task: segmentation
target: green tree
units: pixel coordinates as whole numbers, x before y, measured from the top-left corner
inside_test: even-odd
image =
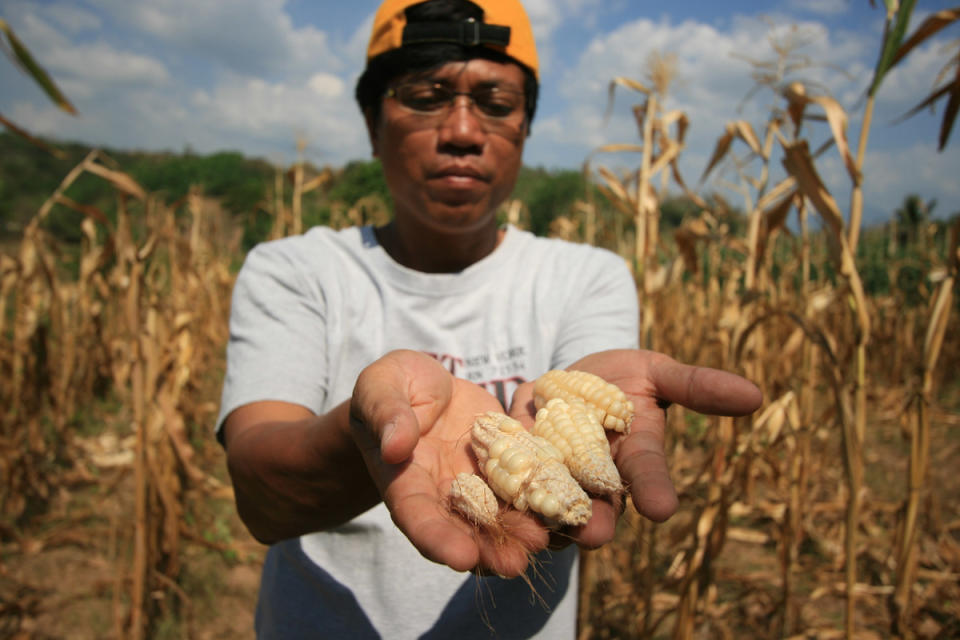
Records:
[[[342,202],[350,206],[365,196],[378,195],[390,206],[391,200],[379,160],[374,159],[370,161],[354,161],[347,164],[329,191],[328,196],[331,202]]]
[[[936,205],[936,200],[925,201],[917,194],[909,194],[904,199],[903,204],[893,213],[899,230],[897,242],[901,250],[909,246],[916,246],[917,242],[922,238],[924,230],[930,219],[931,214]]]

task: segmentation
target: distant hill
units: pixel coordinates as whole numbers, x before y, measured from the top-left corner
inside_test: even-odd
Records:
[[[207,155],[200,155],[187,152],[181,154],[100,149],[116,163],[117,168],[129,174],[147,191],[160,194],[167,201],[174,201],[186,194],[192,185],[201,185],[207,195],[220,199],[224,207],[238,213],[255,206],[267,195],[267,185],[273,182],[274,168],[264,160],[248,158],[237,152],[223,152]],[[49,142],[63,152],[64,158],[58,158],[15,135],[0,132],[0,231],[16,232],[35,214],[44,201],[58,186],[71,169],[83,160],[93,147],[72,143]],[[69,197],[83,203],[98,203],[113,198],[109,185],[93,176],[83,176],[66,192]]]

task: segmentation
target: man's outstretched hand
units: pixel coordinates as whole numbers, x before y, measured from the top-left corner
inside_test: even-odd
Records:
[[[497,536],[482,531],[450,512],[448,494],[453,480],[459,472],[475,473],[479,470],[470,448],[470,427],[477,416],[488,411],[505,411],[498,401],[478,385],[453,376],[432,357],[413,351],[393,351],[366,368],[358,378],[350,405],[351,429],[371,475],[396,524],[425,557],[458,570],[482,569],[512,577],[525,571],[529,555],[558,542],[575,542],[586,547],[596,547],[611,541],[622,506],[617,499],[593,499],[593,518],[584,526],[566,529],[552,538],[536,517],[510,508],[503,513],[505,529]],[[664,456],[665,406],[673,402],[705,414],[736,416],[752,413],[763,401],[758,387],[744,378],[724,371],[682,364],[660,353],[640,350],[613,350],[590,355],[568,367],[593,373],[620,387],[634,403],[635,415],[629,435],[611,437],[613,456],[638,512],[655,521],[665,520],[677,510],[677,498]],[[529,427],[533,425],[532,383],[526,383],[517,390],[509,413]]]
[[[358,376],[350,406],[351,427],[368,469],[395,523],[425,557],[460,571],[481,568],[506,576],[518,576],[527,568],[528,554],[545,548],[549,542],[546,530],[532,515],[511,510],[504,514],[505,535],[496,537],[487,532],[481,532],[462,518],[450,513],[448,495],[454,479],[459,472],[476,473],[478,468],[470,448],[470,429],[477,415],[490,411],[504,411],[498,400],[476,384],[454,377],[433,358],[415,351],[393,351],[368,367]]]
[[[611,447],[617,467],[639,513],[654,521],[664,521],[676,511],[678,504],[664,452],[665,406],[674,403],[704,414],[735,416],[747,415],[760,407],[762,400],[761,392],[752,382],[726,371],[686,365],[658,352],[625,349],[594,353],[571,365],[569,369],[583,370],[599,376],[621,388],[635,405],[635,415],[629,436],[614,434],[611,438]],[[597,547],[612,540],[617,519],[622,508],[618,501],[593,499],[593,517],[586,525],[567,531],[568,539],[587,547]],[[509,413],[530,428],[533,422],[532,382],[518,388]]]

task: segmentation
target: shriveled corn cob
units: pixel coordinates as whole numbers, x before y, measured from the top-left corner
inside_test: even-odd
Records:
[[[477,525],[491,529],[499,529],[499,504],[494,493],[488,484],[479,475],[464,473],[459,473],[452,483],[450,493],[451,506]]]
[[[475,419],[472,429],[472,446],[489,485],[499,497],[521,510],[530,509],[543,515],[550,521],[571,525],[585,524],[590,518],[592,510],[590,498],[571,475],[564,463],[562,453],[547,441],[527,431],[520,422],[500,413],[489,412]]]
[[[579,398],[593,411],[604,428],[628,434],[634,414],[633,404],[619,387],[593,374],[582,371],[552,370],[543,374],[534,383],[534,403],[539,411],[550,399],[559,398],[568,402]]]
[[[611,494],[622,490],[621,478],[613,460],[608,439],[603,427],[595,416],[582,401],[573,398],[569,402],[554,397],[538,410],[532,433],[545,439],[561,451],[565,463],[571,474],[585,490],[598,494]]]

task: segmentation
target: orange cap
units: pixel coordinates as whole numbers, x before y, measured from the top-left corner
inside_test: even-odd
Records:
[[[526,66],[538,77],[538,61],[532,28],[525,10],[519,0],[470,0],[484,10],[483,23],[466,22],[462,25],[454,40],[443,37],[438,38],[430,34],[422,35],[419,41],[457,41],[467,45],[483,45],[499,50]],[[400,47],[404,44],[404,30],[407,25],[404,10],[426,0],[385,0],[377,11],[367,52],[367,61],[378,55]],[[500,40],[504,30],[487,30],[486,26],[509,27],[508,41]]]

